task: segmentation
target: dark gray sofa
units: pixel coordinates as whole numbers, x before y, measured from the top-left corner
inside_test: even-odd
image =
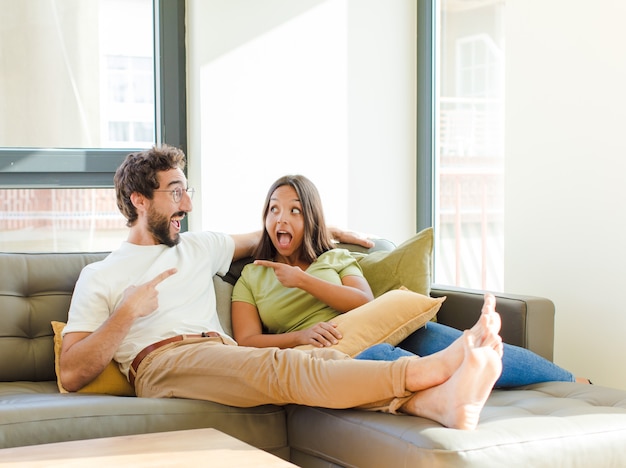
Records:
[[[292,405],[284,408],[270,405],[247,409],[233,408],[209,402],[174,399],[150,399],[77,393],[61,394],[57,388],[54,364],[52,321],[66,321],[68,308],[75,281],[84,265],[102,258],[107,254],[79,253],[17,254],[0,254],[0,448],[130,434],[212,427],[305,467],[355,466],[360,467],[457,466],[626,466],[626,391],[578,384],[548,383],[512,390],[495,390],[487,403],[477,430],[469,432],[447,429],[427,419],[351,410],[330,410]],[[548,299],[499,294],[497,300],[503,323],[502,335],[505,341],[529,348],[548,358],[552,359],[554,307]],[[431,295],[447,297],[438,315],[439,321],[462,329],[474,324],[482,303],[482,292],[434,286]],[[230,329],[230,284],[217,276],[214,280],[221,317],[226,329]]]

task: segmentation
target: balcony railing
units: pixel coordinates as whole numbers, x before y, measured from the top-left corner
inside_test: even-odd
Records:
[[[435,282],[482,289],[503,290],[504,240],[504,141],[501,106],[499,101],[491,99],[467,99],[445,98],[440,100],[440,115],[438,131],[437,200],[435,275]]]

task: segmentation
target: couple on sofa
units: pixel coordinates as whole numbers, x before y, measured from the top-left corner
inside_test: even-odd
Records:
[[[102,261],[86,266],[78,280],[70,308],[60,359],[60,376],[63,386],[69,390],[78,390],[99,375],[112,359],[116,360],[125,374],[133,378],[137,396],[196,398],[241,407],[272,403],[280,405],[292,403],[333,408],[356,407],[406,413],[430,418],[448,427],[471,429],[476,426],[482,407],[501,371],[502,343],[498,334],[500,325],[493,297],[487,294],[482,315],[477,324],[443,350],[422,358],[406,357],[390,361],[352,359],[325,346],[311,352],[271,347],[238,346],[222,329],[216,313],[214,288],[207,286],[215,273],[225,273],[233,259],[251,256],[261,240],[259,233],[233,236],[209,232],[180,234],[181,219],[192,209],[191,196],[184,173],[184,154],[176,148],[164,146],[129,155],[116,173],[115,184],[119,208],[125,216],[130,230],[127,242]],[[349,280],[357,298],[352,306],[371,300],[365,282],[350,268]],[[338,339],[327,320],[325,325],[314,326],[308,336],[321,345],[323,339]],[[281,229],[276,232],[278,245],[293,244],[294,236],[311,234]],[[256,265],[272,272],[290,266],[279,261],[285,257],[275,256],[281,265]],[[307,197],[300,209],[303,215],[308,214]],[[237,330],[243,321],[234,317]]]

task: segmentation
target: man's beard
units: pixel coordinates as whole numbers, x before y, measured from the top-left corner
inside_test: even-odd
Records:
[[[170,219],[158,213],[151,207],[148,213],[148,230],[159,244],[163,244],[169,247],[173,247],[179,243],[180,237],[177,232],[174,238],[170,237]]]

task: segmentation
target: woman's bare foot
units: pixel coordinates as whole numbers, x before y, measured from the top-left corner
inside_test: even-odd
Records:
[[[402,406],[401,411],[409,414],[428,418],[438,422],[447,427],[459,429],[474,429],[477,425],[480,417],[480,413],[502,369],[501,355],[492,346],[488,345],[479,347],[475,345],[473,334],[466,330],[462,338],[465,354],[463,362],[457,371],[446,382],[428,389],[418,392]]]

